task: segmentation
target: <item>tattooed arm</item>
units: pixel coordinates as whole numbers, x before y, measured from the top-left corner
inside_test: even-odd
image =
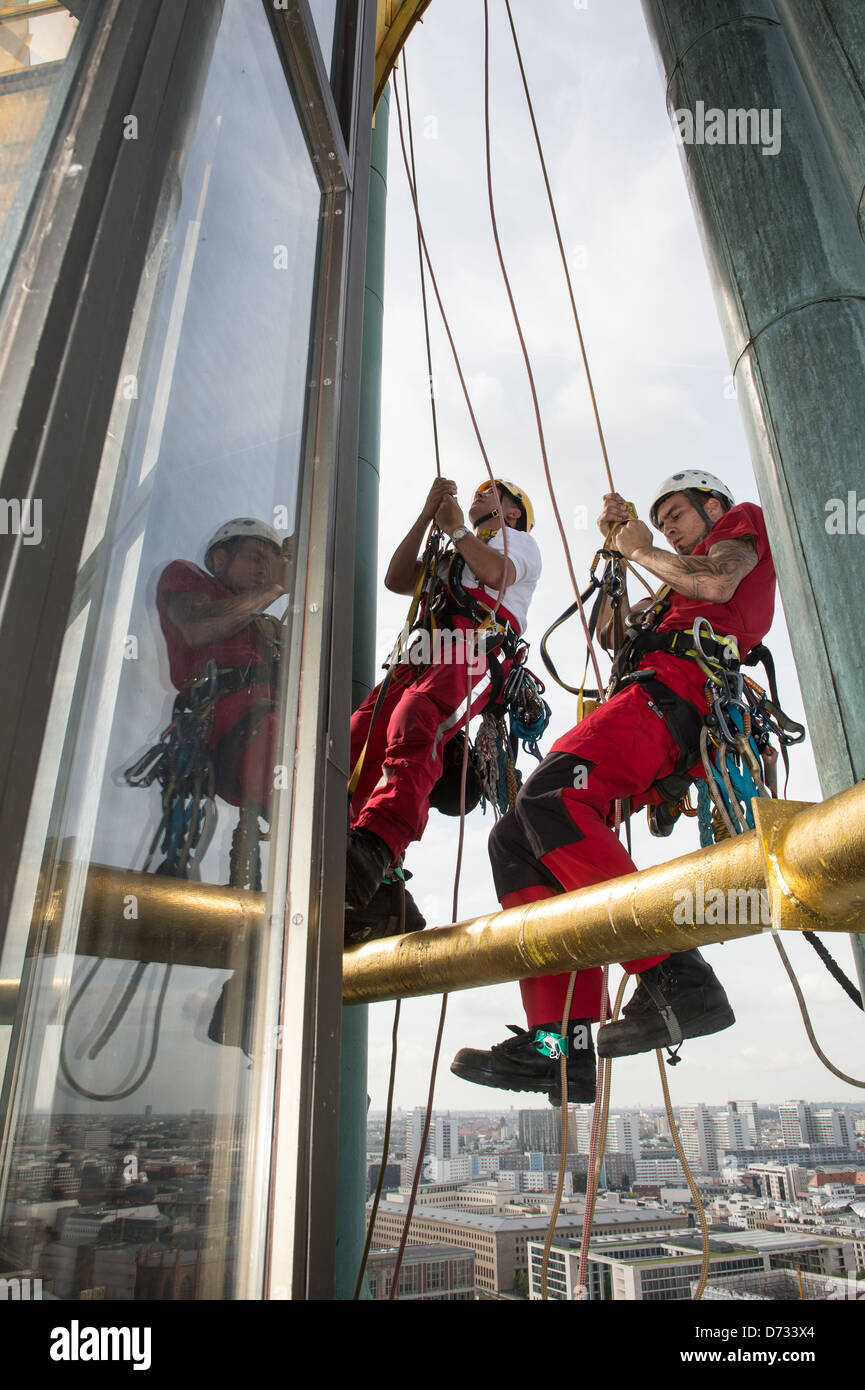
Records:
[[[756,566],[758,557],[754,538],[748,537],[722,540],[713,545],[706,556],[679,555],[654,547],[650,530],[642,523],[633,521],[617,530],[614,540],[615,548],[674,590],[688,597],[703,599],[711,603],[724,603],[730,600],[741,582]]]

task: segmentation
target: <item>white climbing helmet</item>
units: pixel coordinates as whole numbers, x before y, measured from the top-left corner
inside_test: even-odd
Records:
[[[649,514],[652,525],[658,530],[657,510],[662,501],[678,492],[686,493],[691,489],[719,495],[727,500],[731,506],[735,505],[735,500],[727,484],[716,476],[704,470],[684,470],[668,477],[659,485],[651,502]]]
[[[212,551],[222,543],[235,538],[254,538],[272,544],[278,552],[281,550],[282,542],[277,532],[266,523],[258,519],[245,517],[232,519],[218,528],[206,546],[204,560],[205,566],[210,573],[214,573],[211,558]]]

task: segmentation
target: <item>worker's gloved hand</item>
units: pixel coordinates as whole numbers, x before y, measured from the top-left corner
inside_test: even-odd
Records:
[[[293,537],[289,536],[284,539],[279,557],[274,555],[271,572],[271,582],[278,598],[290,591],[291,583],[291,573],[293,550]]]
[[[598,525],[601,532],[606,539],[611,526],[626,522],[636,517],[636,511],[632,503],[628,503],[619,493],[604,494],[604,507],[598,519]]]
[[[649,528],[642,522],[638,520],[630,520],[617,528],[610,542],[612,548],[627,558],[638,559],[641,552],[647,550],[651,550],[653,546],[653,536]]]
[[[431,487],[423,508],[422,516],[428,523],[434,519],[444,499],[449,498],[455,498],[457,493],[457,485],[453,480],[442,478],[437,478]]]
[[[435,514],[435,522],[443,532],[450,536],[457,527],[465,525],[465,518],[462,510],[454,496],[445,496]]]

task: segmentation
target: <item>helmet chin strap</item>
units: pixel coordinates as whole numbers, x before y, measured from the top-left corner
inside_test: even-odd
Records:
[[[484,542],[488,542],[499,528],[495,527],[492,528],[484,527],[484,523],[500,516],[499,509],[494,509],[481,517],[474,525],[475,531]]]
[[[702,503],[700,494],[696,489],[690,488],[685,490],[685,494],[692,505],[701,517],[706,527],[706,536],[711,529],[714,523],[708,515]]]

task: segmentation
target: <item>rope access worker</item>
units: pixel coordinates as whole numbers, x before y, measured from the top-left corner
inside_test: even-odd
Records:
[[[179,691],[190,693],[205,678],[209,661],[215,662],[216,668],[212,730],[217,795],[232,805],[253,807],[268,815],[273,782],[273,751],[276,732],[276,685],[283,624],[264,611],[288,591],[291,559],[291,537],[283,543],[275,529],[255,518],[236,518],[219,527],[206,546],[204,557],[206,573],[190,562],[178,560],[169,564],[159,578],[156,603],[169,655],[171,681]]]
[[[676,553],[655,546],[648,526],[632,518],[627,503],[616,493],[606,495],[599,525],[606,538],[616,524],[612,548],[670,586],[628,630],[613,672],[615,694],[560,739],[522,788],[513,807],[492,829],[490,851],[497,894],[503,908],[529,903],[633,872],[636,866],[612,829],[616,801],[630,798],[631,810],[683,797],[689,778],[703,776],[698,739],[707,708],[705,671],[695,658],[693,626],[698,617],[707,619],[720,640],[701,639],[700,652],[717,666],[731,669],[768,633],[774,613],[775,573],[761,508],[751,503],[736,504],[727,485],[710,473],[689,469],[664,480],[653,498],[649,517]],[[601,969],[583,970],[577,975],[566,1038],[560,1037],[569,975],[548,976],[520,982],[528,1027],[489,1051],[461,1049],[450,1068],[456,1075],[486,1086],[547,1094],[552,1105],[561,1105],[560,1050],[567,1052],[568,1102],[593,1101],[596,1071],[590,1024],[599,1021],[598,1050],[602,1057],[629,1056],[721,1031],[736,1020],[720,982],[697,950],[622,963],[624,970],[641,978],[620,1022],[606,1023],[600,1018]]]
[[[454,549],[440,562],[425,613],[435,612],[438,636],[460,639],[433,643],[416,665],[414,649],[395,667],[377,718],[374,713],[381,685],[356,709],[351,722],[351,765],[354,769],[367,745],[352,801],[346,875],[346,937],[351,941],[381,934],[393,912],[391,884],[385,880],[412,840],[420,840],[427,822],[430,796],[442,772],[445,746],[464,725],[469,684],[472,692],[471,715],[480,714],[497,695],[526,624],[529,603],[541,573],[540,551],[529,533],[535,521],[527,493],[513,483],[497,479],[498,506],[491,481],[477,488],[466,519],[457,500],[455,482],[440,477],[433,483],[419,517],[394,552],[385,577],[386,588],[397,594],[414,594],[424,568],[419,558],[431,521],[451,540]],[[405,929],[418,930],[425,922],[407,893]]]
[[[278,718],[276,703],[278,672],[284,625],[265,611],[289,590],[292,538],[283,541],[271,526],[253,517],[234,518],[218,528],[204,550],[205,571],[187,561],[175,560],[161,574],[157,589],[157,606],[169,656],[171,681],[193,708],[202,708],[213,764],[213,792],[242,811],[232,842],[230,882],[237,887],[260,889],[259,816],[269,820],[274,774],[274,752]],[[240,1047],[251,1056],[253,994],[251,960],[243,971],[226,979],[207,1031],[212,1042]]]

